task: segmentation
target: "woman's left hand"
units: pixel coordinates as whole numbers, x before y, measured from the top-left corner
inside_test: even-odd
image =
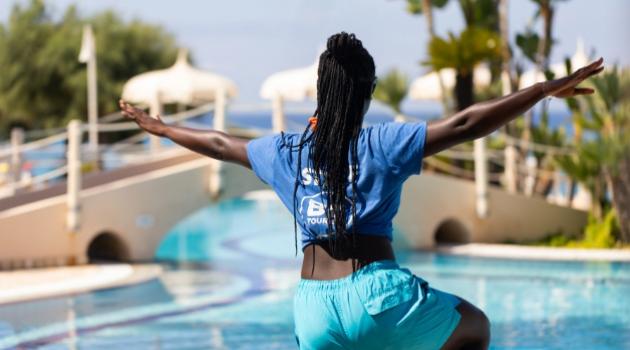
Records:
[[[163,136],[167,126],[162,120],[159,115],[154,118],[149,115],[143,110],[135,107],[121,99],[119,101],[119,106],[123,115],[123,116],[136,122],[139,127],[151,134],[158,136]]]
[[[573,97],[579,95],[585,95],[594,93],[594,90],[589,88],[584,88],[576,87],[584,80],[601,72],[605,68],[602,66],[603,58],[601,58],[596,61],[579,69],[573,73],[565,77],[558,79],[547,81],[543,83],[543,90],[546,96],[552,96],[560,98],[564,98]]]

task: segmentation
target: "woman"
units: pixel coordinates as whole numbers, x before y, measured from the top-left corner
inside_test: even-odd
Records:
[[[463,299],[430,287],[427,282],[396,264],[392,245],[392,220],[399,206],[402,183],[411,175],[420,173],[423,158],[460,143],[487,135],[523,113],[546,96],[567,97],[594,93],[591,89],[576,87],[579,83],[603,69],[601,59],[564,78],[536,84],[507,96],[474,105],[448,118],[427,123],[388,123],[362,128],[363,118],[368,109],[376,82],[374,61],[355,35],[342,32],[331,36],[319,60],[317,88],[317,109],[303,133],[284,133],[248,140],[235,137],[216,131],[204,131],[168,125],[121,100],[121,111],[149,133],[168,138],[185,147],[213,158],[237,163],[253,170],[260,179],[271,186],[294,216],[294,224],[300,226],[302,249],[304,253],[301,275],[294,302],[296,338],[301,349],[487,349],[489,341],[489,323],[484,313]]]

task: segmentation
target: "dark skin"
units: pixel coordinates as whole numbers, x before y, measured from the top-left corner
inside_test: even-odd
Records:
[[[430,156],[461,143],[488,135],[511,121],[532,107],[539,101],[548,96],[564,98],[593,94],[593,89],[577,87],[586,79],[603,71],[603,57],[596,61],[579,69],[570,75],[558,79],[535,84],[506,96],[475,104],[447,118],[428,122],[424,155]],[[212,158],[235,163],[251,169],[246,150],[248,140],[213,130],[201,130],[164,124],[159,116],[152,117],[142,110],[134,107],[120,99],[119,103],[123,115],[134,121],[144,130],[154,135],[167,138],[184,147]],[[339,256],[333,257],[329,248],[325,243],[308,245],[305,249],[301,277],[307,279],[331,280],[350,275],[356,266],[360,267],[373,261],[387,259],[394,260],[395,256],[390,243],[385,237],[359,236],[354,255]],[[489,321],[482,311],[466,301],[462,299],[457,309],[461,316],[458,326],[444,345],[442,349],[487,349],[489,342]],[[370,100],[366,100],[366,112]]]

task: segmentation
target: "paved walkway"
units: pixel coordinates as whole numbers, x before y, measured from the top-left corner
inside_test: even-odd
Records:
[[[630,262],[630,249],[592,249],[564,248],[544,247],[500,244],[469,243],[471,244],[451,245],[441,245],[435,248],[437,252],[456,255],[516,259],[550,260],[561,261],[611,261]]]
[[[91,265],[34,269],[0,272],[0,304],[10,303],[84,292],[101,289],[117,287],[147,281],[157,277],[162,273],[162,269],[159,265],[151,264],[140,265],[120,264],[109,264],[107,265]]]

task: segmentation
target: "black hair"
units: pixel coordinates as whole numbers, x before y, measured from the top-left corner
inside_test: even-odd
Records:
[[[317,119],[316,126],[309,135],[310,123],[305,129],[298,144],[298,163],[293,196],[294,204],[293,212],[297,251],[297,225],[295,220],[297,201],[296,197],[298,186],[303,186],[301,170],[301,156],[304,145],[308,143],[308,166],[312,171],[314,180],[319,184],[328,226],[327,230],[328,246],[333,257],[347,260],[350,246],[354,251],[356,239],[356,210],[357,182],[359,170],[357,151],[358,136],[363,123],[364,107],[367,99],[371,98],[375,76],[375,65],[372,57],[355,35],[343,32],[330,36],[327,42],[327,48],[320,56],[319,60],[317,86],[317,106],[314,115]],[[347,183],[351,183],[352,198],[346,199]],[[347,231],[349,209],[352,221],[352,232]]]

